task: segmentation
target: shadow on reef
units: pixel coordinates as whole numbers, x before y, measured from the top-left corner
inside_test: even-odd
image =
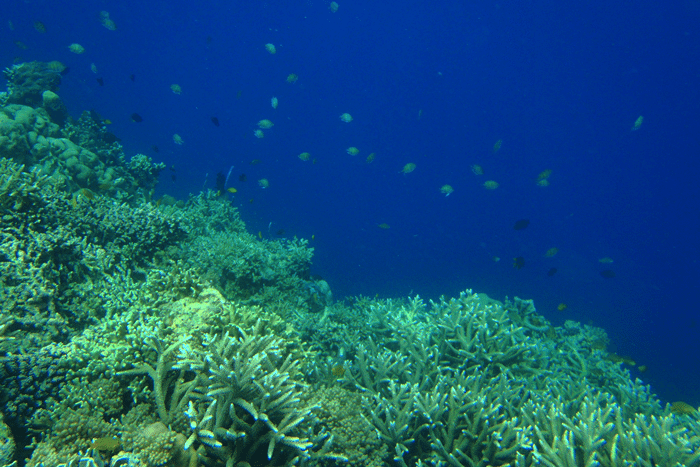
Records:
[[[0,424],[0,465],[56,466],[233,467],[305,465],[310,466],[594,466],[700,465],[700,425],[697,410],[666,407],[607,350],[604,330],[570,321],[553,328],[529,300],[498,301],[467,291],[455,298],[425,303],[419,298],[379,300],[360,297],[334,302],[329,284],[309,276],[313,251],[303,239],[264,241],[248,233],[235,207],[209,191],[182,201],[150,202],[162,165],[141,154],[128,158],[95,112],[88,112],[73,122],[60,101],[56,65],[35,62],[6,69],[8,92],[0,95],[0,386],[3,420]]]

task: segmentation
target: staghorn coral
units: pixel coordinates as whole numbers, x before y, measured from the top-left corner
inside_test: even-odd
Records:
[[[192,431],[185,446],[188,450],[196,441],[203,446],[209,463],[216,465],[239,466],[266,458],[273,466],[293,459],[309,457],[308,449],[314,444],[306,437],[298,436],[299,426],[310,415],[311,409],[300,405],[299,362],[292,359],[284,340],[272,335],[262,335],[260,324],[247,332],[239,328],[237,337],[229,335],[206,337],[201,351],[187,344],[182,345],[174,368],[205,375],[208,382],[198,391],[203,397],[192,397],[187,413]]]
[[[505,368],[513,372],[519,371],[519,366],[527,366],[535,347],[527,338],[522,328],[512,323],[505,308],[492,304],[485,305],[480,302],[477,294],[462,293],[458,299],[453,299],[448,302],[432,303],[439,323],[439,335],[434,338],[438,343],[442,361],[455,368],[486,371],[490,374],[497,374]]]
[[[116,376],[146,374],[152,381],[155,401],[157,412],[162,423],[171,424],[177,416],[183,413],[190,392],[194,390],[199,382],[197,378],[185,382],[183,372],[174,380],[167,377],[167,373],[171,366],[171,354],[191,337],[187,336],[164,348],[160,339],[154,338],[148,339],[147,344],[156,351],[158,356],[155,368],[148,363],[144,363],[134,369],[118,372]],[[167,399],[170,385],[175,385],[168,403]]]
[[[539,404],[530,403],[523,415],[528,422],[534,426],[535,436],[533,447],[533,461],[551,467],[569,466],[573,467],[602,465],[608,467],[635,465],[643,466],[666,465],[700,466],[700,437],[688,433],[688,428],[678,424],[674,417],[638,414],[632,419],[626,420],[618,403],[606,401],[605,394],[586,394],[580,403],[572,403],[562,400]]]

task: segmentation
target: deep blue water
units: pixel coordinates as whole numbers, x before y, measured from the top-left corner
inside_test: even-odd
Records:
[[[141,1],[8,1],[0,17],[0,66],[10,66],[14,60],[60,60],[70,67],[59,93],[74,117],[91,108],[112,121],[111,130],[121,137],[128,157],[141,152],[175,167],[176,181],[166,169],[157,192],[182,198],[214,185],[216,174],[234,167],[229,184],[239,190],[233,200],[251,230],[275,239],[277,230],[310,239],[315,251],[313,271],[328,280],[337,298],[356,295],[450,297],[469,287],[501,300],[507,295],[534,299],[538,310],[557,326],[570,319],[605,327],[612,340],[611,349],[649,368],[641,377],[666,401],[681,400],[700,406],[700,334],[698,251],[700,151],[700,1],[669,2],[396,1],[340,0],[336,14],[322,0],[225,2]],[[260,140],[252,135],[260,119],[269,119],[276,125]],[[99,11],[108,11],[118,30],[110,31],[100,23]],[[537,174],[551,168],[549,187],[536,186]],[[83,55],[71,54],[66,47],[75,41],[86,48]],[[512,229],[519,218],[532,221],[524,231]],[[480,185],[489,178],[501,185],[491,192]],[[438,191],[446,183],[455,187],[449,198]],[[512,268],[513,257],[525,258],[523,269]],[[408,162],[417,164],[414,173],[399,173]],[[486,175],[472,174],[472,164],[482,165]],[[638,131],[630,131],[640,114],[645,118]],[[317,164],[296,158],[306,150]],[[338,119],[346,111],[355,118],[350,124]],[[346,154],[349,145],[361,149],[357,157]],[[45,34],[34,29],[35,20],[46,24]],[[267,190],[257,186],[260,177],[270,180]],[[560,250],[553,258],[543,256],[552,246]],[[604,268],[614,270],[615,278],[602,278]],[[273,43],[278,53],[269,55],[264,44]],[[174,132],[183,137],[184,145],[173,144]],[[292,85],[285,80],[291,72],[300,78]],[[182,95],[173,94],[170,84],[181,85]],[[131,122],[134,111],[143,117],[143,123]],[[373,164],[364,162],[371,151],[377,154]],[[280,100],[276,111],[269,103],[274,95]],[[613,258],[613,264],[600,264],[602,257]]]

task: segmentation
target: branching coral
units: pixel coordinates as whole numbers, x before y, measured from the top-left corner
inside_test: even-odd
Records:
[[[158,357],[155,369],[150,364],[145,363],[134,369],[118,372],[117,376],[145,374],[150,377],[153,383],[155,402],[161,422],[167,425],[173,422],[174,418],[183,412],[190,393],[195,389],[198,382],[196,378],[185,382],[183,372],[173,382],[173,378],[168,378],[167,373],[173,363],[170,359],[171,354],[189,339],[189,336],[181,339],[164,349],[160,340],[155,338],[150,339],[148,343],[157,353]],[[175,385],[168,404],[166,398],[170,385]]]
[[[300,400],[299,362],[293,359],[283,339],[262,333],[262,322],[251,330],[238,329],[238,335],[206,336],[201,351],[187,344],[181,346],[175,368],[194,372],[205,376],[208,383],[200,388],[204,397],[196,397],[190,400],[187,412],[192,432],[186,443],[186,449],[198,441],[204,448],[211,463],[230,466],[246,465],[263,456],[274,463],[288,461],[293,458],[308,458],[313,443],[300,433],[300,424],[311,414],[311,407],[301,407]]]

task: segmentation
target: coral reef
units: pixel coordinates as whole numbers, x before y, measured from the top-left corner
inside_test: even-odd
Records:
[[[34,62],[7,69],[8,91],[0,96],[0,397],[5,424],[0,422],[0,465],[58,466],[95,466],[248,467],[253,465],[362,466],[605,466],[700,465],[700,417],[695,409],[679,403],[663,407],[643,381],[633,379],[624,365],[629,361],[607,352],[608,337],[602,329],[570,321],[556,328],[538,313],[532,300],[499,301],[467,290],[458,297],[425,302],[420,298],[334,300],[329,284],[310,275],[313,250],[304,239],[268,241],[252,236],[228,200],[208,190],[183,201],[151,202],[162,165],[139,153],[128,159],[117,139],[93,110],[72,121],[58,93],[59,66]]]

